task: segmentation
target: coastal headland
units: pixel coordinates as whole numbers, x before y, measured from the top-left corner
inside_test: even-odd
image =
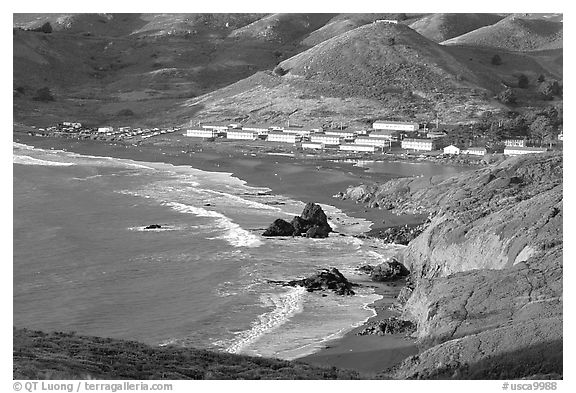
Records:
[[[558,379],[562,371],[562,155],[557,153],[533,157],[518,157],[485,168],[464,170],[457,176],[442,175],[422,178],[406,178],[367,171],[350,163],[329,159],[296,159],[285,154],[260,154],[231,145],[191,144],[185,148],[169,144],[146,144],[135,146],[86,141],[31,137],[23,133],[14,133],[14,140],[38,147],[60,149],[84,154],[166,162],[176,165],[189,165],[203,170],[228,172],[252,185],[269,187],[272,193],[290,196],[298,200],[329,204],[338,207],[351,216],[368,219],[375,228],[421,223],[427,217],[433,217],[424,232],[411,242],[401,257],[416,283],[407,301],[394,311],[389,310],[402,286],[383,283],[370,283],[383,298],[372,306],[378,314],[367,323],[396,315],[415,322],[418,327],[414,337],[396,336],[356,335],[364,327],[357,327],[340,340],[327,343],[325,349],[299,360],[312,364],[358,370],[364,377],[385,378],[509,378],[543,376]],[[522,365],[507,371],[502,371],[502,366],[518,362]],[[343,193],[341,198],[333,198],[339,191]]]

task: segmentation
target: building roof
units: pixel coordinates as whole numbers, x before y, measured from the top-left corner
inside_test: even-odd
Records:
[[[268,135],[282,135],[289,136],[293,137],[298,135],[294,133],[287,133],[283,131],[277,130],[273,130],[269,132]]]
[[[407,125],[419,125],[419,123],[413,122],[392,121],[390,120],[377,120],[373,123],[376,124],[388,124]]]
[[[505,150],[511,150],[530,151],[536,151],[540,152],[543,151],[547,151],[547,148],[529,147],[512,146],[509,146],[505,147]]]
[[[435,143],[437,142],[433,139],[425,138],[406,138],[402,140],[408,142],[426,142]]]
[[[253,128],[264,129],[268,129],[271,127],[267,125],[259,125],[245,124],[241,126],[243,127],[241,128]]]
[[[371,133],[372,135],[376,134],[389,135],[393,134],[397,134],[400,132],[397,130],[372,130]]]

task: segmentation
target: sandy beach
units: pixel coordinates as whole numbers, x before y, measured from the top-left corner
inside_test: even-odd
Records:
[[[316,202],[336,206],[350,216],[366,219],[373,223],[372,228],[416,222],[417,217],[398,217],[384,210],[367,209],[362,205],[332,197],[338,192],[344,191],[348,186],[391,178],[386,175],[369,173],[353,164],[314,159],[299,160],[283,155],[256,154],[238,149],[228,144],[196,144],[192,147],[147,145],[135,146],[89,141],[33,137],[15,132],[14,141],[46,149],[62,149],[81,154],[126,158],[134,160],[164,162],[176,165],[188,165],[202,170],[228,172],[254,186],[270,188],[273,194],[284,195],[305,202]],[[418,353],[413,341],[402,336],[359,336],[355,334],[363,328],[359,326],[350,331],[342,338],[326,343],[326,348],[298,360],[306,363],[351,369],[361,372],[369,377],[397,363],[410,355]],[[383,298],[372,305],[377,314],[370,320],[381,319],[394,315],[388,309],[400,287],[371,282],[366,275],[366,281],[359,284],[373,287]],[[358,261],[359,267],[363,261]]]

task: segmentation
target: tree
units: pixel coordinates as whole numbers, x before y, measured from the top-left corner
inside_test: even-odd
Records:
[[[506,89],[499,93],[497,97],[498,100],[504,104],[509,105],[507,104],[512,104],[516,103],[517,98],[515,94],[512,89],[508,88],[506,88]]]
[[[538,92],[543,100],[552,100],[554,96],[559,94],[560,92],[560,87],[557,81],[543,81],[538,87]]]
[[[500,65],[502,64],[502,60],[500,56],[497,54],[496,54],[492,57],[491,62],[491,64],[494,65]]]
[[[538,116],[532,123],[529,127],[530,135],[531,138],[539,140],[542,142],[547,141],[554,139],[555,135],[555,130],[550,119],[545,116]]]
[[[48,87],[44,87],[42,88],[37,90],[36,93],[36,97],[35,95],[32,100],[45,102],[50,101],[55,101],[54,97]]]
[[[41,26],[31,30],[35,32],[52,33],[53,30],[51,25],[48,21]]]
[[[119,116],[134,116],[134,112],[130,109],[126,108],[121,110],[116,114]]]
[[[529,81],[526,75],[522,74],[520,74],[518,78],[518,87],[523,89],[528,87],[529,83]]]
[[[389,37],[387,40],[389,46],[391,46],[395,45],[395,38],[393,37]]]

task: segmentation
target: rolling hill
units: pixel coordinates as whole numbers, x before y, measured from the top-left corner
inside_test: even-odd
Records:
[[[503,16],[495,14],[448,13],[441,13],[426,16],[411,24],[410,27],[425,37],[435,42],[439,43],[464,34],[485,26],[491,25],[503,19]]]
[[[283,43],[295,41],[307,35],[326,24],[336,14],[272,14],[259,19],[248,25],[235,30],[230,33],[229,38],[244,39],[250,38],[253,39]]]
[[[511,15],[495,24],[483,27],[462,35],[442,42],[443,45],[463,45],[481,47],[499,48],[514,51],[533,51],[551,49],[558,49],[563,47],[563,23],[541,19],[525,19],[515,15]]]
[[[373,118],[385,117],[426,121],[439,115],[444,121],[471,122],[484,112],[508,110],[492,98],[522,72],[534,81],[541,73],[548,78],[562,80],[562,50],[520,52],[491,47],[467,45],[440,45],[409,28],[420,21],[451,23],[452,32],[458,26],[445,14],[437,16],[410,14],[40,14],[14,14],[14,26],[24,28],[37,27],[49,20],[55,30],[50,34],[13,29],[14,113],[18,120],[43,125],[71,117],[88,124],[127,122],[136,126],[185,124],[192,118],[199,120],[278,121],[294,120],[303,124],[341,122],[350,125],[367,125]],[[526,24],[530,26],[563,26],[556,19],[531,15]],[[57,100],[53,102],[33,101],[36,89],[49,87]],[[497,23],[454,38],[459,39],[470,34],[508,24],[518,16],[510,16]],[[473,21],[487,21],[487,15],[468,16],[466,24],[469,29]],[[489,62],[496,52],[504,63],[497,67]],[[116,117],[125,108],[135,113],[130,118]],[[401,20],[397,25],[377,21],[383,19]]]

